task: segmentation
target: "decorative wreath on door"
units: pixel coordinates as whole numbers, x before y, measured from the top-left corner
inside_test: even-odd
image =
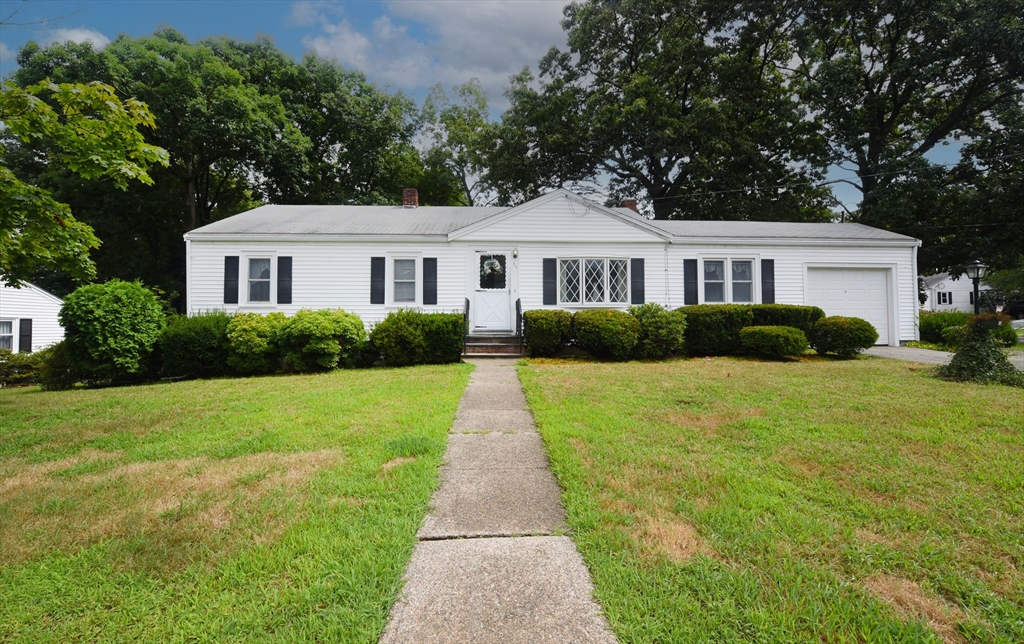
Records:
[[[491,275],[502,275],[505,271],[498,260],[493,258],[488,258],[481,263],[480,273],[481,277],[487,277]]]

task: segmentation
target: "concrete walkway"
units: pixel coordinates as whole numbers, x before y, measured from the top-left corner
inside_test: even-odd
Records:
[[[873,356],[915,362],[933,364],[948,364],[952,358],[954,354],[949,352],[917,348],[907,347],[876,346],[866,350],[864,354]],[[1024,371],[1024,352],[1010,351],[1006,354],[1008,359],[1018,370]]]
[[[565,520],[558,486],[551,471],[512,360],[469,361],[476,366],[459,406],[441,473],[441,485],[431,501],[432,508],[418,534],[419,540],[405,574],[405,585],[382,636],[381,644],[414,643],[616,643],[615,639],[592,596],[592,586],[585,564],[569,537],[561,535]]]

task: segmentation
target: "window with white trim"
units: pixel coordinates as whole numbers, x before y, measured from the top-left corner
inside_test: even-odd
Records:
[[[753,272],[752,261],[746,260],[735,260],[731,262],[732,270],[732,302],[737,303],[753,303]]]
[[[393,301],[396,303],[416,303],[416,259],[393,259]]]
[[[13,336],[14,325],[12,320],[0,320],[0,349],[5,349],[13,351],[14,343],[14,334]]]
[[[559,259],[559,297],[561,303],[590,305],[609,304],[627,304],[629,299],[629,261],[625,259],[593,258]]]
[[[756,294],[755,283],[755,260],[749,258],[737,259],[725,258],[719,259],[703,259],[703,303],[754,303]]]
[[[271,286],[271,258],[263,257],[265,258],[249,258],[248,285],[248,302],[270,302]]]
[[[722,303],[726,301],[725,286],[725,262],[722,260],[704,260],[704,289],[705,293],[704,300],[709,303]]]

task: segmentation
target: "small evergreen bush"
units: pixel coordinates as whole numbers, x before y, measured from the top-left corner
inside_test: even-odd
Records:
[[[642,305],[629,307],[629,313],[639,322],[639,338],[635,351],[639,357],[649,359],[664,359],[682,352],[685,343],[686,315],[677,310],[669,311],[657,303],[646,303]]]
[[[952,380],[1001,384],[1019,387],[1024,387],[1024,375],[1013,366],[999,347],[994,333],[982,328],[975,319],[968,324],[966,333],[950,363],[939,367],[937,372],[940,377]]]
[[[854,317],[831,316],[821,319],[814,325],[810,342],[811,346],[821,355],[830,354],[845,358],[854,357],[859,351],[872,347],[878,339],[878,332],[868,321]]]
[[[953,348],[957,347],[966,335],[967,329],[967,325],[964,325],[947,327],[941,331],[941,335],[943,340],[943,344]]]
[[[730,355],[743,351],[743,345],[739,335],[742,328],[754,325],[752,307],[748,305],[705,304],[686,306],[676,310],[686,315],[685,344],[686,352],[693,356],[722,355]]]
[[[280,359],[278,340],[279,332],[289,319],[281,312],[273,312],[266,315],[255,313],[238,314],[232,317],[227,328],[228,350],[227,364],[240,374],[250,375],[272,373],[278,370]]]
[[[425,344],[425,350],[421,360],[427,364],[443,364],[457,362],[461,360],[465,331],[463,314],[459,313],[421,313],[421,322]]]
[[[781,326],[792,327],[800,330],[806,335],[810,334],[814,324],[819,320],[825,317],[824,311],[820,307],[782,304],[759,304],[750,306],[753,317],[752,326]]]
[[[67,349],[66,340],[35,353],[40,362],[39,383],[44,390],[67,390],[73,388],[75,384],[81,380],[81,375],[76,369]]]
[[[636,318],[626,312],[608,309],[590,309],[577,312],[573,317],[572,326],[573,335],[579,348],[597,358],[618,361],[628,359],[639,341],[640,325]]]
[[[148,376],[150,367],[149,358],[166,322],[165,316],[160,304],[153,293],[138,282],[128,282],[114,279],[102,284],[94,284],[80,287],[66,297],[60,312],[60,321],[65,330],[65,347],[76,369],[89,381],[117,381]]]
[[[379,352],[387,366],[405,366],[417,364],[434,364],[460,361],[464,334],[464,321],[461,313],[424,313],[409,309],[402,309],[388,313],[387,317],[376,325],[371,332],[370,340]]]
[[[741,339],[745,346],[754,353],[767,358],[780,359],[802,355],[808,349],[808,341],[803,331],[797,328],[786,326],[753,326],[742,329],[740,333]]]
[[[44,351],[32,353],[23,352],[15,353],[7,349],[0,349],[0,387],[28,385],[35,384],[40,381],[45,355]]]
[[[969,313],[958,311],[938,311],[934,312],[919,311],[919,328],[921,340],[935,344],[944,344],[944,339],[942,335],[943,330],[949,327],[966,325],[971,316]]]
[[[531,356],[536,357],[554,356],[571,341],[572,322],[573,316],[569,311],[540,309],[524,311],[523,316],[524,327],[523,331],[525,344]]]
[[[357,315],[338,309],[328,309],[318,310],[302,309],[284,323],[278,333],[278,343],[284,364],[288,368],[297,372],[322,371],[340,367],[353,367],[355,360],[355,353],[366,339],[365,327]]]
[[[181,316],[172,318],[161,334],[158,344],[160,360],[160,374],[165,377],[188,376],[207,378],[225,375],[228,371],[228,344],[227,329],[232,317],[224,311],[209,311],[190,316]]]

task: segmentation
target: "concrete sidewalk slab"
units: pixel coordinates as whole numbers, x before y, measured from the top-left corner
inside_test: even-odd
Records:
[[[459,434],[450,436],[447,450],[445,456],[446,470],[499,469],[546,469],[549,465],[540,436],[535,432],[510,434],[497,433],[477,434]]]
[[[566,537],[526,537],[422,542],[418,544],[406,572],[406,584],[381,639],[382,644],[416,643],[421,644],[561,644],[569,642],[581,644],[614,644],[616,640],[594,600],[588,572],[572,541]]]
[[[470,385],[499,385],[520,386],[518,376],[515,369],[507,368],[502,369],[482,370],[478,369],[473,371],[470,376]]]
[[[471,383],[467,388],[459,404],[459,410],[523,410],[527,408],[527,403],[521,387],[517,382],[514,386],[510,384],[481,384]]]
[[[948,352],[908,347],[875,346],[865,350],[865,354],[871,356],[930,364],[947,364],[952,358],[953,354]]]
[[[442,484],[431,500],[432,508],[417,536],[421,539],[437,539],[494,536],[510,536],[552,534],[564,526],[565,514],[560,503],[560,490],[552,473],[547,469],[534,469],[462,470],[445,468],[442,472]]]
[[[488,431],[505,432],[511,431],[520,432],[531,432],[537,430],[531,412],[523,409],[503,410],[488,410],[462,409],[457,412],[454,423],[450,431],[454,433],[467,432],[484,432]]]

